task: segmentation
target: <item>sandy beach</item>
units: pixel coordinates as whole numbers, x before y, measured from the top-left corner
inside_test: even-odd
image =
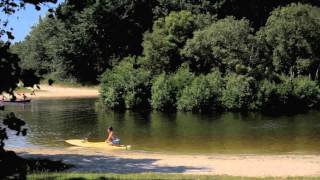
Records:
[[[225,155],[221,154],[211,155],[183,155],[159,153],[135,151],[107,151],[96,149],[77,147],[69,147],[67,148],[52,149],[44,148],[31,148],[13,149],[24,157],[33,158],[48,158],[54,160],[62,160],[63,162],[75,165],[76,166],[68,171],[74,172],[88,172],[121,173],[140,173],[144,172],[161,173],[173,173],[205,175],[223,175],[253,177],[265,177],[270,176],[277,177],[300,176],[320,176],[320,155]]]
[[[36,89],[35,94],[36,95],[30,95],[30,93],[25,93],[29,98],[34,99],[39,99],[58,98],[72,98],[91,97],[98,97],[99,93],[98,91],[98,87],[66,87],[55,85],[51,86],[47,85],[40,85],[40,90]]]

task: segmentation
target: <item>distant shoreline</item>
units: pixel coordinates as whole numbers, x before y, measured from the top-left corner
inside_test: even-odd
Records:
[[[47,85],[40,85],[40,89],[35,89],[35,95],[31,95],[31,91],[29,92],[19,91],[18,89],[17,93],[22,94],[20,93],[25,93],[25,94],[28,98],[35,99],[41,99],[60,98],[89,98],[98,97],[99,95],[98,87],[68,87],[56,85],[51,86]],[[19,96],[16,97],[19,98]]]

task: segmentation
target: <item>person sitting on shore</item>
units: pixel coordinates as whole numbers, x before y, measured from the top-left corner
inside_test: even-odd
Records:
[[[120,139],[116,137],[116,136],[113,131],[113,128],[111,127],[110,126],[107,130],[108,135],[106,140],[106,144],[107,143],[111,145],[117,146],[120,145]]]

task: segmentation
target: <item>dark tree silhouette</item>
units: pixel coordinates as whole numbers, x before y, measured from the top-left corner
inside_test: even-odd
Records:
[[[4,149],[5,145],[5,140],[9,138],[7,133],[7,129],[15,131],[17,135],[21,135],[25,136],[27,133],[27,129],[22,127],[26,124],[24,121],[16,117],[14,113],[10,113],[5,116],[0,125],[0,179],[3,179],[9,176],[14,178],[21,179],[25,179],[27,166],[25,160],[19,157],[12,151],[7,151]],[[14,54],[9,51],[10,47],[10,43],[6,42],[0,41],[0,94],[5,92],[13,95],[14,91],[17,87],[18,82],[23,82],[25,87],[32,86],[39,83],[40,79],[32,70],[22,70],[19,65],[20,58],[15,54]],[[34,5],[37,10],[40,10],[40,5],[46,3],[56,3],[56,0],[18,0],[20,1],[12,0],[0,0],[0,12],[7,15],[11,15],[15,13],[15,12],[24,8],[26,4],[30,4]],[[12,33],[13,29],[7,30],[8,21],[0,18],[0,40],[7,36],[8,39],[14,39],[14,35]],[[4,110],[4,106],[1,104],[1,110]],[[53,13],[53,9],[50,9],[49,12]]]

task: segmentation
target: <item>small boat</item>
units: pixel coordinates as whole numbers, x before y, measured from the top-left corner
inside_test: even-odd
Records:
[[[17,99],[19,100],[0,100],[1,103],[22,103],[22,104],[26,103],[30,103],[31,101],[31,99],[21,99],[23,100]]]
[[[65,141],[67,143],[74,146],[90,148],[98,148],[108,150],[130,150],[131,148],[131,146],[129,145],[124,145],[114,146],[110,145],[105,142],[88,142],[87,140],[75,139],[70,139]]]

